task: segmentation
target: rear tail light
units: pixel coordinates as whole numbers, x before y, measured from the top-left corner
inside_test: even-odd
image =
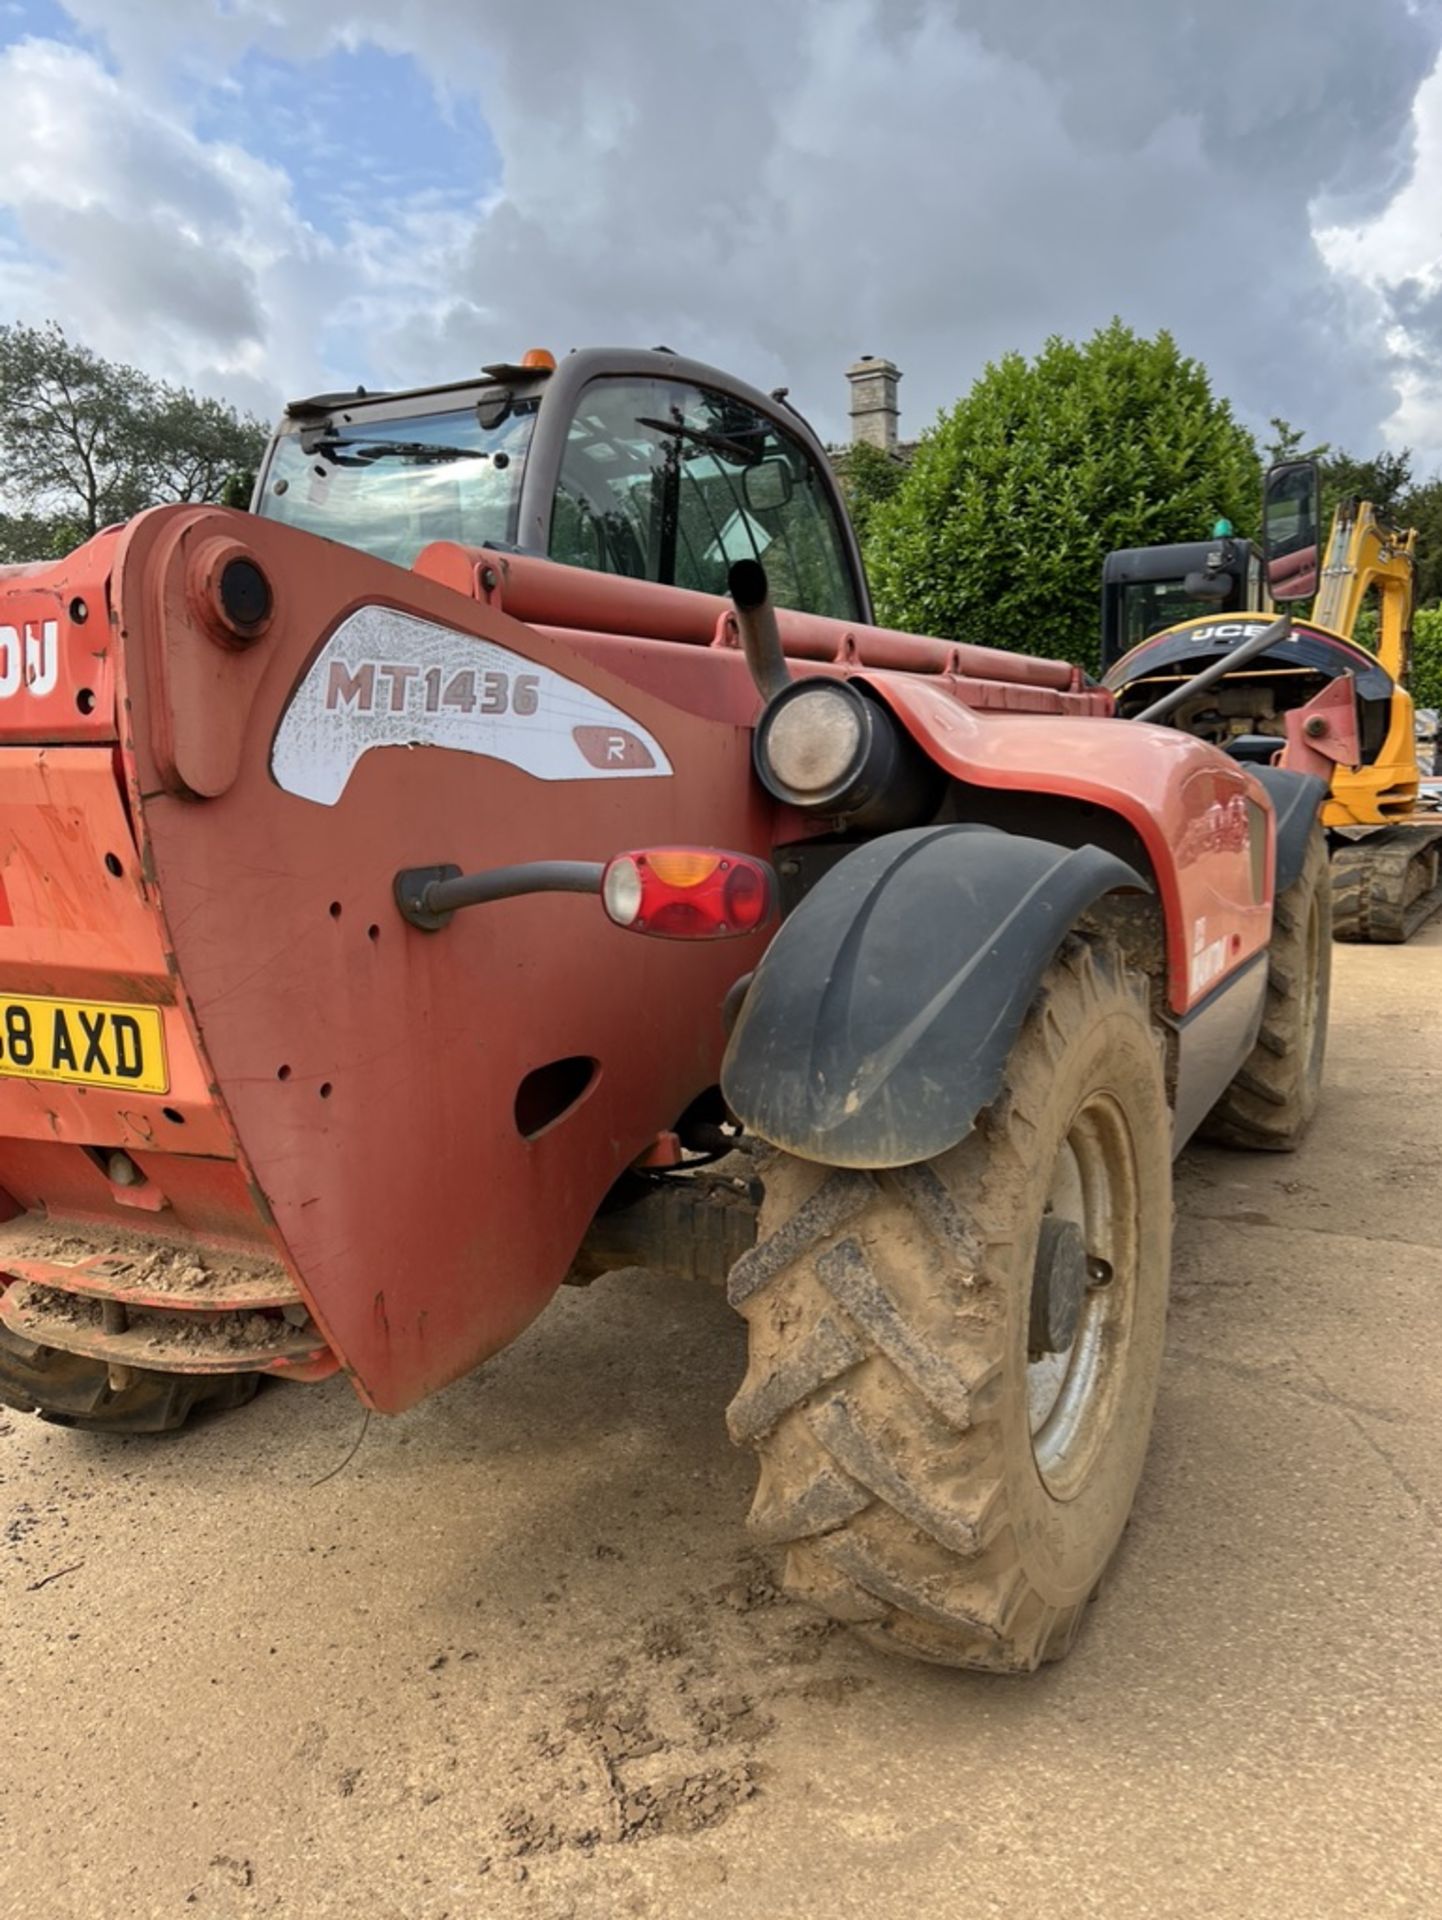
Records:
[[[606,866],[602,882],[602,901],[609,919],[622,928],[663,938],[700,939],[745,935],[762,926],[771,915],[775,896],[775,880],[768,863],[741,854],[694,848],[659,848],[619,855]]]

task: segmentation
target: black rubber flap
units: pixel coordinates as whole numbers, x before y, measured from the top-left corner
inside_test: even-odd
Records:
[[[1267,789],[1276,815],[1276,858],[1275,893],[1282,894],[1300,876],[1313,829],[1320,809],[1328,795],[1328,784],[1318,776],[1273,766],[1255,766],[1250,769]]]
[[[926,1160],[960,1140],[1000,1090],[1007,1058],[1048,963],[1079,916],[1100,896],[1118,890],[1150,890],[1130,866],[1097,847],[1068,848],[983,827],[958,825],[900,831],[866,843],[833,867],[782,926],[755,975],[722,1067],[725,1098],[750,1131],[793,1154],[830,1164],[877,1168]]]

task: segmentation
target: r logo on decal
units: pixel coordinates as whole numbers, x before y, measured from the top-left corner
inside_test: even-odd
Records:
[[[654,759],[644,744],[633,732],[619,729],[583,725],[572,728],[573,739],[588,763],[599,768],[646,769],[655,766]]]

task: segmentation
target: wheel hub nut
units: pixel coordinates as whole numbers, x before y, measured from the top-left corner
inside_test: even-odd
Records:
[[[1073,1220],[1048,1214],[1041,1221],[1031,1294],[1028,1346],[1031,1360],[1066,1352],[1074,1341],[1092,1274],[1081,1227]]]

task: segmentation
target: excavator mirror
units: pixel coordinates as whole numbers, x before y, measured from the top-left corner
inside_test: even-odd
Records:
[[[1226,601],[1231,594],[1235,583],[1231,572],[1207,570],[1188,571],[1184,576],[1183,591],[1188,598]]]
[[[1320,574],[1321,511],[1320,473],[1315,460],[1281,462],[1268,470],[1264,485],[1263,512],[1263,545],[1269,593],[1275,602],[1309,599],[1316,593]]]

